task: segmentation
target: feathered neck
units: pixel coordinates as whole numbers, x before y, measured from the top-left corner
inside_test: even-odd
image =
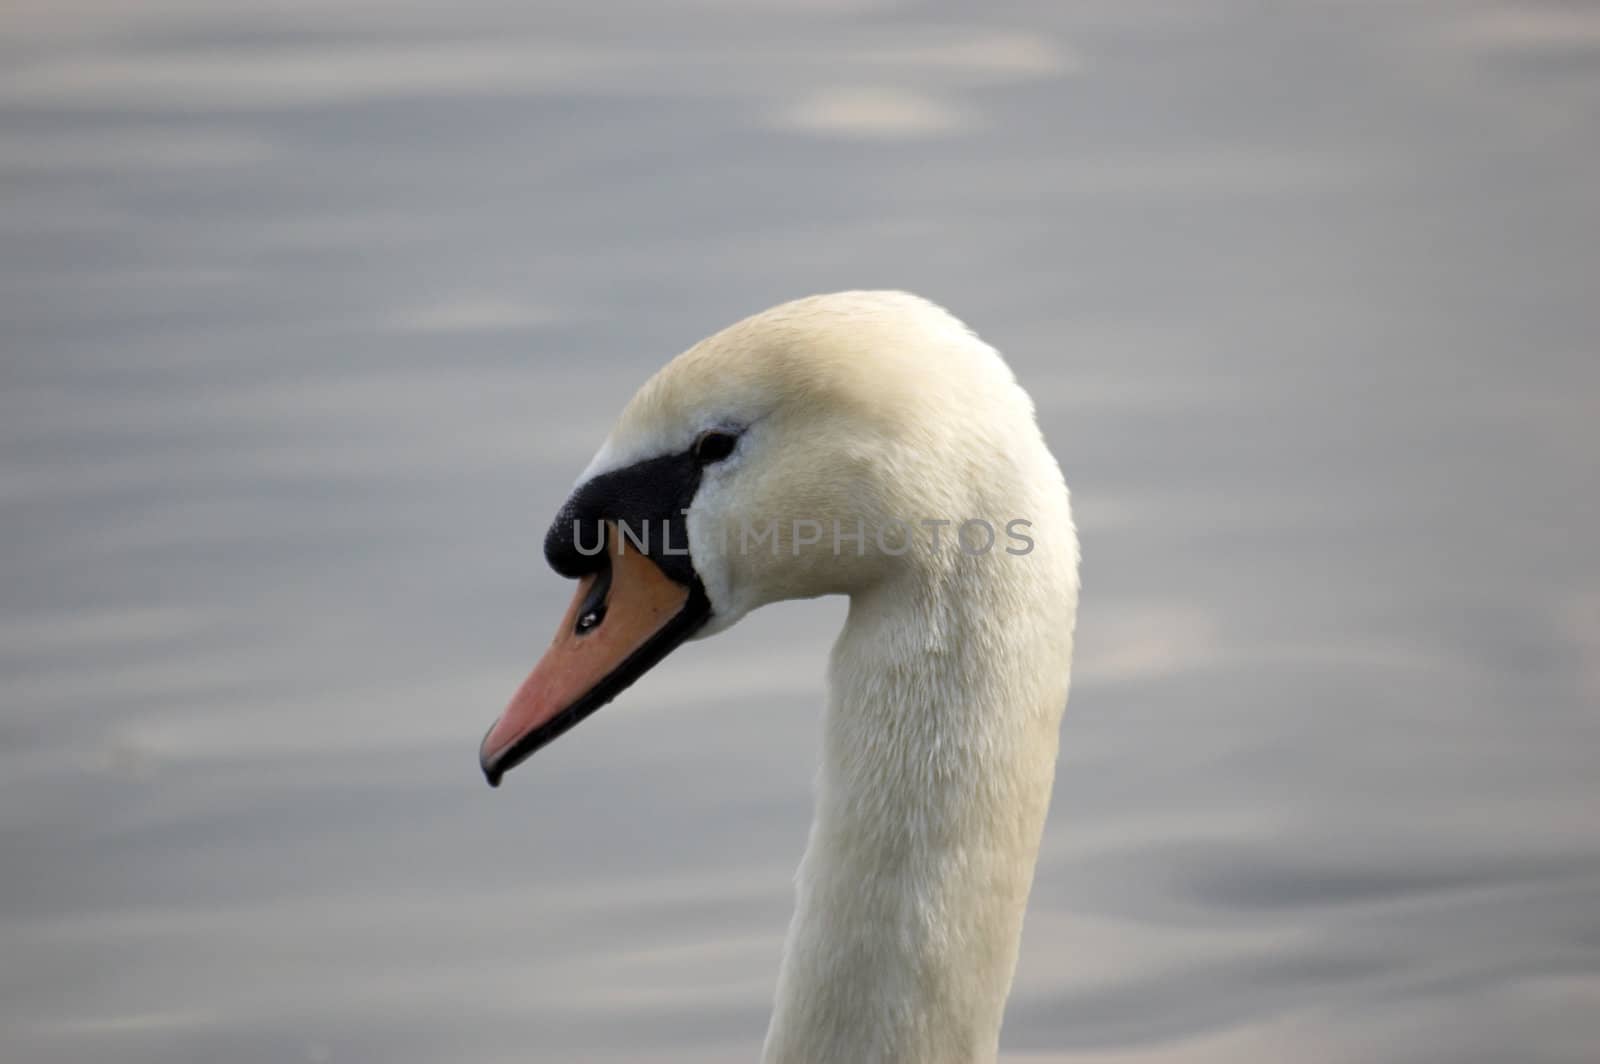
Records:
[[[1063,509],[1067,535],[1053,556],[964,558],[937,573],[922,572],[853,597],[845,626],[832,652],[815,818],[797,880],[797,906],[789,934],[763,1060],[771,1064],[853,1061],[974,1064],[994,1059],[1054,772],[1059,719],[1065,702],[1076,599],[1076,547]]]

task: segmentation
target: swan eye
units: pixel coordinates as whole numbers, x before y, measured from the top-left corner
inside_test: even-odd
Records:
[[[727,458],[735,448],[738,438],[731,433],[719,431],[707,431],[697,438],[692,449],[693,458],[701,464],[711,464]]]

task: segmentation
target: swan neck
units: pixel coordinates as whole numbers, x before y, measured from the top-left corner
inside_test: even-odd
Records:
[[[832,654],[815,820],[797,879],[797,898],[764,1059],[771,1064],[824,1060],[982,1062],[994,1059],[1053,777],[1071,642],[1070,611],[1052,638],[1035,619],[1050,620],[1049,584],[994,570],[884,586],[853,597],[848,620]],[[1054,589],[1070,610],[1076,589]]]

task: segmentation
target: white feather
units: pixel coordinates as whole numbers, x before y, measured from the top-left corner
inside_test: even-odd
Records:
[[[814,825],[797,877],[797,899],[763,1058],[771,1064],[993,1061],[1054,774],[1060,718],[1066,701],[1078,591],[1078,551],[1065,483],[1038,430],[1030,402],[999,355],[944,310],[904,292],[849,292],[795,301],[741,322],[677,357],[639,391],[585,476],[687,446],[706,426],[745,426],[736,454],[708,470],[688,516],[693,561],[714,607],[713,632],[767,602],[836,592],[851,596],[848,619],[832,652]],[[790,534],[795,519],[876,528],[895,518],[912,524],[914,546],[898,556],[868,545],[834,554],[831,534],[812,546]],[[1031,553],[1008,554],[1004,537],[988,553],[970,554],[950,543],[954,523],[1030,521]],[[746,549],[739,530],[776,522],[779,549]],[[950,520],[937,550],[922,519]]]

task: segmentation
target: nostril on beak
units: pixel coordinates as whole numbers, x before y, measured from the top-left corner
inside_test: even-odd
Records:
[[[613,573],[609,551],[599,554],[601,565],[579,608],[574,628],[575,635],[582,636],[598,628],[604,622]]]

